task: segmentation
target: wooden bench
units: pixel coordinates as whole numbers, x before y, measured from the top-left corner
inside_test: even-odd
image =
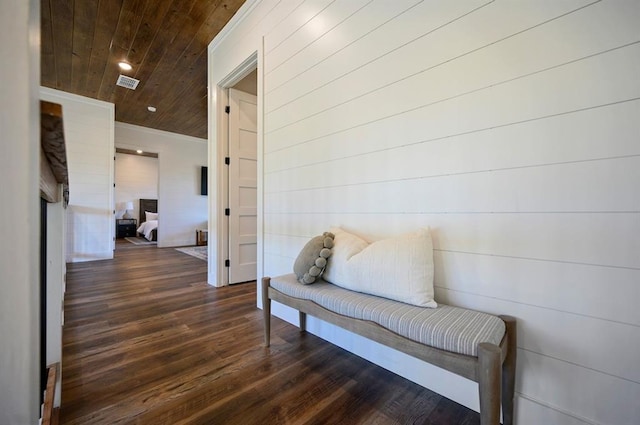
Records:
[[[270,346],[271,299],[299,311],[299,320],[301,332],[306,330],[306,315],[308,314],[367,338],[479,383],[480,416],[482,425],[495,425],[500,423],[501,406],[504,425],[513,425],[513,404],[515,384],[516,350],[516,319],[509,316],[498,316],[505,323],[505,331],[500,344],[482,342],[477,345],[477,357],[448,351],[420,343],[400,335],[372,321],[358,319],[339,314],[324,307],[309,299],[295,297],[280,291],[272,286],[270,277],[263,277],[262,282],[262,297],[265,328],[265,346]],[[315,285],[304,285],[306,291]]]

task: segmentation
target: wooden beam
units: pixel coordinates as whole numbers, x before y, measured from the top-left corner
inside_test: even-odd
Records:
[[[55,203],[60,201],[58,187],[58,183],[54,175],[44,152],[41,147],[40,152],[40,196],[48,202],[51,203]]]
[[[65,143],[64,135],[62,106],[58,104],[44,101],[40,101],[41,111],[41,193],[48,202],[59,202],[56,185],[61,183],[64,187],[65,199],[65,204],[68,200],[68,172]]]

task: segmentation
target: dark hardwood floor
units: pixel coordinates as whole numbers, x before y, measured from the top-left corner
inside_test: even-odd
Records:
[[[216,289],[207,285],[206,262],[169,248],[139,247],[126,242],[118,244],[114,260],[69,264],[65,311],[61,424],[262,424],[479,424],[478,414],[339,348],[278,319],[273,319],[271,348],[263,347],[262,311],[256,308],[256,286],[254,282]]]

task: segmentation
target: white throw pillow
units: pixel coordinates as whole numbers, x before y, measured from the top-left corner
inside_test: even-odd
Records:
[[[334,234],[334,245],[332,249],[332,254],[331,259],[328,263],[323,274],[323,279],[330,282],[345,288],[349,288],[350,284],[349,280],[350,278],[347,272],[347,262],[356,254],[360,252],[370,244],[361,238],[345,231],[339,228],[333,228],[329,231]]]
[[[148,212],[150,211],[145,211],[145,221],[158,220],[158,213]]]
[[[433,250],[431,236],[428,229],[420,229],[415,232],[376,241],[370,244],[358,237],[339,229],[330,230],[335,234],[333,255],[323,277],[327,281],[350,290],[379,296],[418,306],[436,308],[437,304],[434,300],[433,280],[434,276]]]

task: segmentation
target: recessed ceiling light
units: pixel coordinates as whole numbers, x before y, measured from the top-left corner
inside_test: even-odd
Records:
[[[141,150],[137,150],[135,151],[139,154],[142,154],[144,152]]]
[[[148,111],[152,112],[156,112],[156,107],[152,106],[149,106],[147,107]]]
[[[123,61],[118,63],[119,67],[124,70],[128,70],[127,71],[132,69],[132,66],[128,63]]]

